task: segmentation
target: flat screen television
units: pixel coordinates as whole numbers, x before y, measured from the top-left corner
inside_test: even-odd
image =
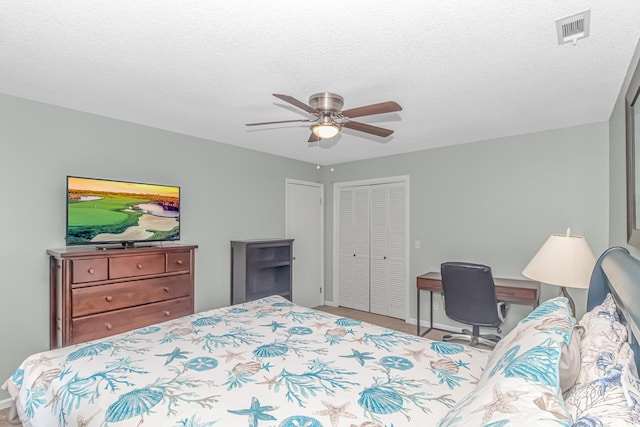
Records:
[[[91,178],[67,176],[67,187],[66,245],[89,245],[120,244],[124,247],[131,246],[138,242],[158,242],[180,240],[180,187]]]

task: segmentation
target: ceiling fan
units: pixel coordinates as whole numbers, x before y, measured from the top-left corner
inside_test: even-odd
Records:
[[[322,139],[328,139],[337,135],[342,127],[359,131],[382,137],[386,137],[392,134],[392,130],[386,129],[368,124],[351,120],[352,118],[392,112],[401,111],[402,107],[395,102],[389,101],[343,110],[344,100],[342,96],[327,92],[322,92],[310,96],[308,105],[293,97],[281,94],[272,95],[299,108],[312,115],[314,118],[253,123],[246,124],[246,126],[255,126],[273,124],[300,122],[311,123],[310,128],[312,132],[308,142],[316,142]]]

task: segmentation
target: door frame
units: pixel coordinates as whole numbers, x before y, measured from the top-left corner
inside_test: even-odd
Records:
[[[319,208],[320,218],[320,273],[319,284],[322,290],[319,302],[322,306],[325,302],[326,289],[324,277],[325,272],[324,251],[324,233],[325,227],[324,204],[324,184],[322,183],[301,180],[290,178],[285,178],[285,236],[289,237],[288,222],[288,208],[287,210],[289,199],[289,184],[301,185],[319,188],[320,198]],[[295,280],[295,260],[294,262],[294,268],[292,272],[292,284]],[[294,254],[295,252],[295,240],[294,242]],[[293,285],[292,287],[292,294],[293,292]]]
[[[409,233],[410,229],[410,175],[401,175],[401,176],[377,178],[352,181],[338,182],[333,184],[333,251],[332,255],[333,261],[332,271],[333,279],[332,283],[333,297],[334,301],[329,302],[325,301],[326,305],[338,306],[339,285],[338,276],[339,267],[338,240],[338,235],[339,189],[346,187],[365,186],[403,182],[405,185],[405,232],[406,239],[405,246],[405,310],[404,320],[407,322],[409,314],[410,292],[413,289],[409,286],[410,270],[410,237]]]

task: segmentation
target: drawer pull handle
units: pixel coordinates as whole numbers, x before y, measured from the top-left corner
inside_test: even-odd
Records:
[[[95,272],[96,271],[92,268],[89,268],[88,271],[89,274],[94,274]]]
[[[165,310],[167,311],[164,311],[164,315],[167,317],[168,317],[172,314],[171,313],[169,310]]]
[[[113,327],[111,323],[105,323],[105,328],[110,331],[110,329],[111,331]]]
[[[112,296],[106,296],[105,299],[108,302],[112,302],[113,298]]]
[[[164,292],[169,292],[169,288],[167,287],[165,287],[163,288]]]
[[[176,264],[181,265],[183,264],[183,261],[182,260],[178,260],[177,259]]]
[[[144,266],[140,263],[138,263],[137,266],[137,268],[141,270],[143,267]]]

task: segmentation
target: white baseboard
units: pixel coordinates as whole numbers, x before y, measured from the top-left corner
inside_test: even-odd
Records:
[[[447,332],[458,333],[462,332],[462,328],[456,327],[448,324],[434,323],[431,328]],[[429,322],[426,320],[421,320],[420,325],[425,328],[429,327]],[[416,324],[416,318],[409,318],[404,321],[410,324]]]
[[[332,301],[326,301],[325,299],[324,305],[333,307],[337,307],[338,305],[338,304]]]
[[[0,410],[3,410],[11,407],[13,402],[13,400],[9,398],[9,399],[0,400]]]

